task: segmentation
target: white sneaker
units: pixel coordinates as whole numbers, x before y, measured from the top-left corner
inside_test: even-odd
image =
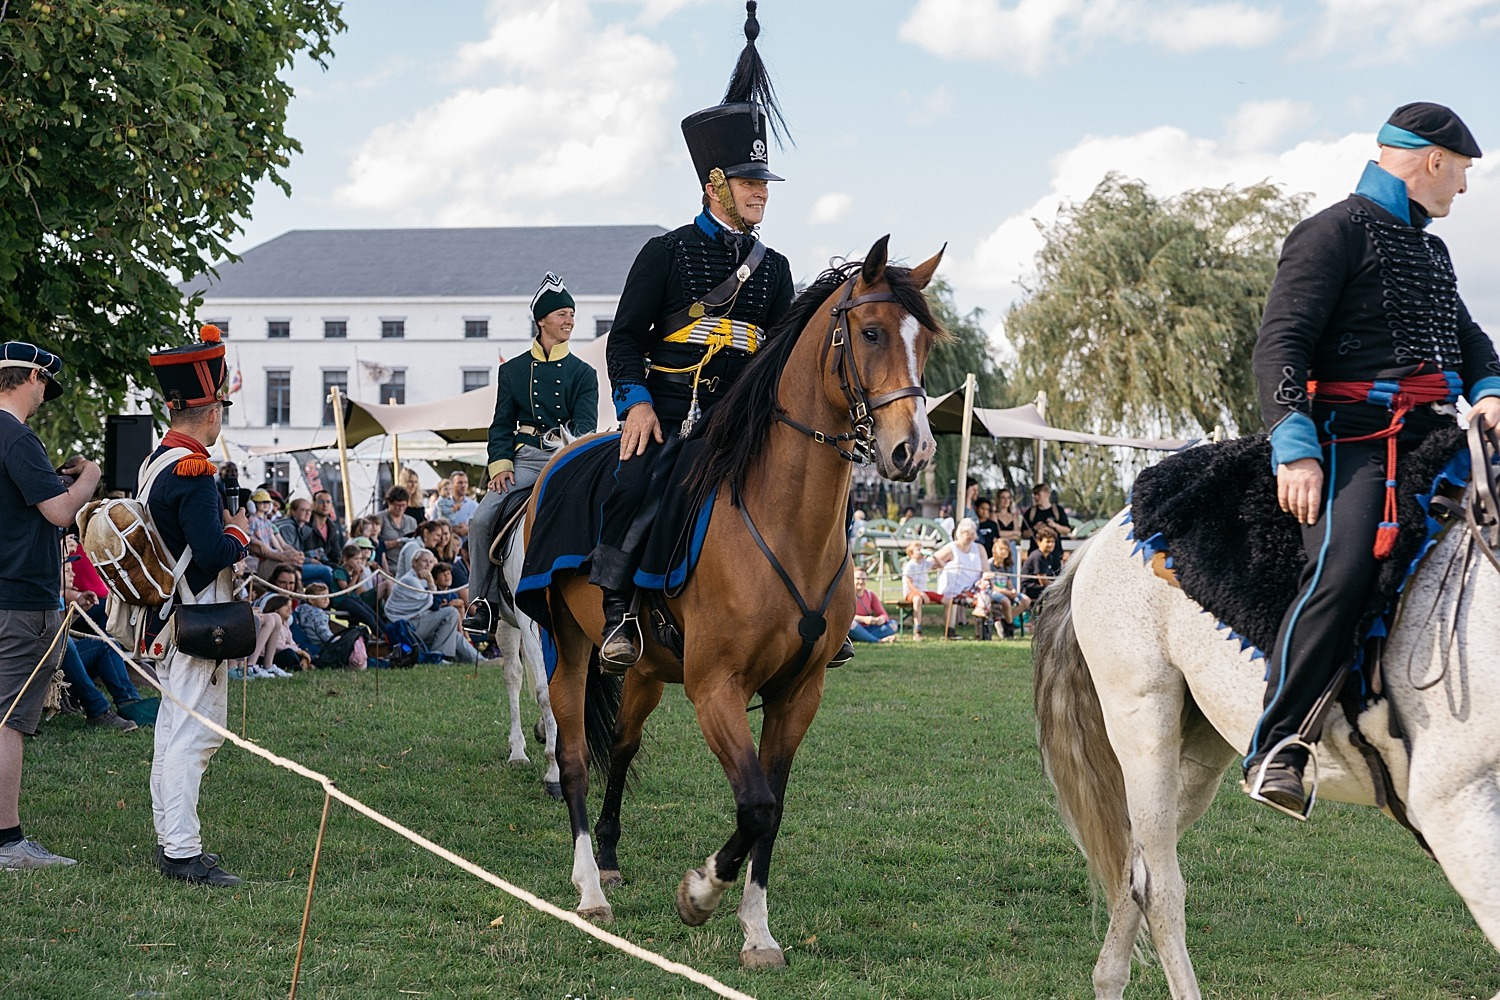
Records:
[[[71,866],[77,863],[75,859],[55,855],[31,839],[24,839],[18,842],[0,847],[0,870],[18,870],[33,869],[57,866]]]
[[[247,672],[250,679],[262,679],[274,677],[275,675],[269,672],[269,668],[253,665],[248,668]]]
[[[291,673],[273,664],[263,668],[268,676],[276,678],[285,678],[293,676]]]

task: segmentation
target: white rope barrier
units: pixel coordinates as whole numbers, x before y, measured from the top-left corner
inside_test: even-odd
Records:
[[[756,1000],[749,995],[736,990],[691,967],[671,960],[600,928],[571,911],[564,910],[505,880],[482,867],[450,851],[340,790],[332,779],[297,762],[274,753],[247,739],[243,739],[192,709],[162,689],[160,695],[170,700],[189,716],[234,745],[274,765],[317,783],[329,796],[438,857],[543,913],[553,917],[626,954],[702,986],[728,1000]],[[80,615],[83,621],[143,678],[150,679],[131,654],[87,615]],[[80,608],[74,603],[70,606],[69,615]]]
[[[319,594],[315,594],[293,591],[282,588],[253,573],[247,578],[258,583],[265,589],[286,596],[300,600],[306,600],[311,598],[322,597],[334,598],[348,595],[366,589],[364,579],[342,590]]]

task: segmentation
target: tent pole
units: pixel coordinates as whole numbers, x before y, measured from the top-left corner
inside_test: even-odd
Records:
[[[1034,475],[1033,484],[1041,483],[1046,481],[1044,466],[1044,444],[1042,438],[1037,438],[1035,442]],[[1034,404],[1039,414],[1045,423],[1047,406],[1047,396],[1045,391],[1039,391],[1035,397]]]
[[[353,524],[353,512],[344,416],[343,396],[339,386],[335,383],[331,388],[330,396],[339,451],[343,501],[346,527]]]
[[[399,443],[399,435],[394,433],[391,437],[392,447],[393,475],[392,479],[393,485],[399,485],[400,481],[401,461]]]
[[[976,376],[971,372],[965,375],[963,419],[958,468],[958,496],[955,502],[955,523],[964,517],[964,501],[966,497],[971,437],[971,424],[973,416],[975,391],[977,387]]]

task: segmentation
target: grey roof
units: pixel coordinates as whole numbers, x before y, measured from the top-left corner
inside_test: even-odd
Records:
[[[482,228],[294,230],[245,252],[239,261],[219,264],[217,279],[205,274],[180,286],[186,294],[201,290],[207,300],[226,298],[266,298],[467,297],[520,296],[530,299],[548,270],[559,274],[574,295],[619,295],[637,253],[647,240],[667,231],[656,225]]]

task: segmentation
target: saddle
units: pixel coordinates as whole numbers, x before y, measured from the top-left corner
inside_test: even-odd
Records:
[[[497,520],[497,529],[488,553],[488,559],[492,565],[503,566],[504,554],[512,536],[521,529],[528,504],[533,492],[534,485],[512,489],[503,494]],[[496,573],[495,577],[502,599],[507,606],[514,606],[514,596],[503,573]]]
[[[1305,558],[1297,522],[1279,508],[1269,438],[1261,434],[1178,452],[1140,474],[1133,485],[1129,515],[1136,551],[1162,573],[1169,570],[1186,595],[1205,609],[1246,648],[1253,647],[1258,659],[1272,648],[1279,625],[1296,593]],[[1385,635],[1384,619],[1395,607],[1403,585],[1428,542],[1430,527],[1425,500],[1433,492],[1434,482],[1464,446],[1464,431],[1456,426],[1434,432],[1400,462],[1398,490],[1398,539],[1391,557],[1381,562],[1378,575],[1348,646],[1348,660],[1356,660],[1366,639]]]

